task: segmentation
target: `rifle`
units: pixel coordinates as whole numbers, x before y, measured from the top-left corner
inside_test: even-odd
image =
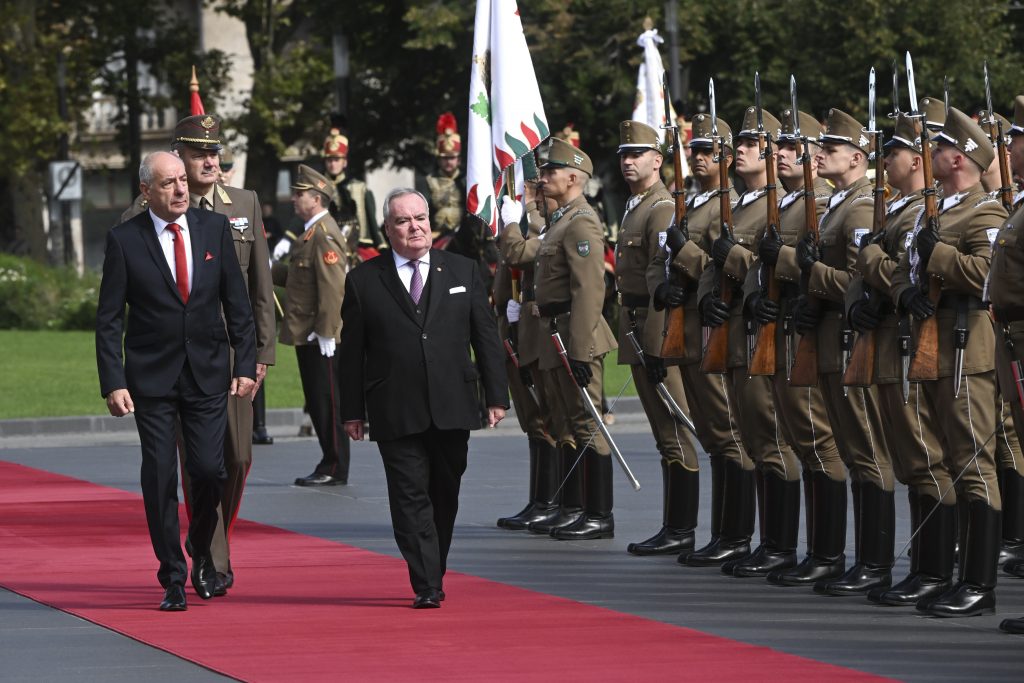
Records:
[[[760,157],[766,161],[766,183],[767,210],[766,235],[771,234],[781,240],[779,229],[780,220],[777,194],[775,161],[771,135],[765,132],[763,121],[763,112],[760,101],[760,82],[759,73],[755,73],[755,94],[760,152]],[[773,321],[760,325],[748,369],[749,376],[773,376],[776,371],[776,336],[777,322]],[[781,297],[781,288],[775,277],[775,265],[761,264],[761,281],[766,284],[764,295],[771,301],[778,304]],[[798,116],[794,111],[794,118]]]
[[[665,95],[665,109],[666,125],[663,127],[673,135],[673,157],[675,177],[675,186],[672,193],[675,205],[674,221],[672,225],[680,229],[684,235],[688,233],[687,224],[687,211],[682,172],[682,148],[678,125],[671,118],[670,95],[667,70],[663,75],[663,87]],[[684,305],[666,309],[663,332],[663,340],[660,353],[661,358],[679,358],[685,356],[685,322]],[[670,268],[666,267],[666,282],[670,276]],[[670,254],[665,258],[671,258]]]
[[[725,140],[718,133],[716,107],[713,78],[709,80],[710,115],[712,124],[713,156],[719,167],[719,189],[721,234],[732,237],[732,208],[731,204],[727,157],[725,151]],[[701,364],[701,372],[720,374],[725,373],[727,362],[729,330],[729,321],[727,318],[720,326],[711,329],[705,346]],[[731,307],[733,296],[733,286],[725,272],[718,272],[719,283],[716,289],[717,294],[726,305]]]
[[[865,132],[873,136],[874,148],[871,156],[875,166],[874,206],[872,234],[876,235],[884,231],[886,212],[882,146],[882,132],[876,124],[875,113],[875,71],[872,66],[869,78],[869,122]],[[874,384],[876,341],[874,328],[859,333],[854,343],[850,358],[843,377],[843,386],[866,387]],[[872,289],[865,282],[864,297],[874,307],[879,307],[882,302],[883,293]]]
[[[984,65],[984,77],[989,130],[990,136],[997,151],[1000,175],[1000,184],[999,193],[1002,204],[1009,214],[1013,214],[1013,192],[1012,183],[1006,157],[1006,144],[1001,120],[997,119],[993,109],[989,74],[986,61]]]
[[[906,54],[906,63],[911,112],[911,116],[918,119],[923,174],[925,186],[923,192],[925,200],[925,221],[926,229],[938,231],[938,207],[933,175],[928,131],[923,118],[923,114],[919,111],[911,56],[908,50]],[[919,323],[916,345],[908,375],[909,381],[930,381],[938,379],[938,326],[937,315],[932,315]],[[940,298],[942,279],[932,274],[928,278],[926,289],[931,304],[936,307]],[[919,275],[926,271],[925,264],[919,264]]]
[[[801,150],[800,163],[803,167],[804,187],[805,233],[811,235],[816,245],[820,241],[809,145],[808,137],[801,134],[798,124],[799,119],[798,114],[795,78],[791,77],[791,97],[794,116],[794,136],[800,140]],[[816,330],[809,330],[801,335],[794,362],[789,374],[789,382],[790,386],[805,387],[816,386],[818,381],[818,350]],[[802,274],[799,288],[801,296],[805,298],[805,306],[820,306],[817,300],[808,294],[809,284],[809,275]]]
[[[666,408],[675,420],[684,426],[697,438],[697,433],[693,423],[674,399],[663,381],[659,381],[655,386],[657,392]],[[647,367],[646,355],[641,344],[636,335],[637,326],[636,319],[636,314],[633,309],[629,309],[630,329],[626,334],[638,357],[643,368]]]

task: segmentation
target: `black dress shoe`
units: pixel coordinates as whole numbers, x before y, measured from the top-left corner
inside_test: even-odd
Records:
[[[788,569],[771,571],[767,578],[768,582],[780,586],[810,586],[819,581],[837,578],[844,573],[845,565],[845,554],[833,559],[817,558],[808,554],[799,564]]]
[[[933,578],[921,573],[910,575],[898,583],[887,589],[881,588],[870,591],[868,595],[869,600],[881,605],[894,606],[913,606],[927,600],[933,600],[947,591],[952,587],[952,581],[948,579]]]
[[[688,553],[694,549],[695,543],[694,529],[684,530],[663,526],[654,536],[641,542],[628,544],[627,549],[628,553],[641,556]]]
[[[417,594],[411,606],[415,609],[419,609],[440,608],[443,599],[441,591],[430,589]]]
[[[309,487],[316,486],[322,486],[343,485],[347,484],[347,480],[338,478],[330,475],[315,472],[305,477],[296,478],[294,483],[298,486],[305,486]]]
[[[218,572],[215,574],[214,587],[212,593],[214,597],[221,597],[226,595],[228,591],[228,587],[226,581],[226,575]]]
[[[706,551],[698,551],[690,554],[684,558],[681,554],[678,562],[691,566],[720,566],[732,560],[744,559],[751,554],[749,539],[740,539],[733,541],[721,538],[716,546]]]
[[[1002,631],[1013,634],[1024,634],[1024,618],[1017,618],[1013,619],[1005,619],[1001,622],[999,627]]]
[[[265,427],[253,429],[252,440],[253,444],[260,445],[271,445],[274,443],[274,439],[268,433]]]
[[[873,567],[865,564],[857,563],[837,579],[823,580],[815,583],[813,590],[817,594],[836,596],[847,596],[867,594],[870,590],[891,585],[891,569],[887,567]]]
[[[218,573],[218,577],[222,578],[224,585],[226,589],[231,589],[233,586],[234,579],[232,570],[226,573]]]
[[[213,565],[212,558],[200,556],[194,559],[190,576],[192,584],[199,597],[205,600],[213,597],[216,584],[216,572]]]
[[[178,584],[173,584],[166,589],[164,598],[159,607],[160,611],[185,611],[187,608],[185,592],[183,586]]]
[[[739,561],[732,565],[732,576],[740,578],[763,578],[776,571],[783,571],[796,566],[797,562],[796,552],[776,551],[766,548],[760,556],[753,554],[746,559]],[[723,565],[723,574],[726,569]]]
[[[934,599],[921,601],[917,606],[917,610],[936,617],[962,617],[994,614],[996,603],[994,589],[977,587],[962,581],[945,593]]]

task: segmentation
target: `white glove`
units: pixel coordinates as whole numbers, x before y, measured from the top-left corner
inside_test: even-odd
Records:
[[[290,252],[291,242],[285,239],[281,239],[275,246],[272,256],[273,261],[278,261]]]
[[[336,345],[334,338],[328,337],[323,337],[312,331],[307,338],[307,341],[312,341],[315,339],[318,343],[322,355],[329,358],[334,356]]]
[[[518,224],[522,218],[523,212],[523,204],[513,199],[506,195],[503,199],[500,212],[503,225],[507,227],[511,224]]]
[[[508,301],[506,315],[508,323],[517,323],[520,319],[521,304],[513,299]]]

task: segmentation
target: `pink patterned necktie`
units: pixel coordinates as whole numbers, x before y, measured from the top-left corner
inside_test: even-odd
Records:
[[[410,283],[410,294],[415,304],[418,304],[423,290],[423,281],[419,266],[420,261],[414,260],[409,262],[409,264],[412,268],[412,275]]]

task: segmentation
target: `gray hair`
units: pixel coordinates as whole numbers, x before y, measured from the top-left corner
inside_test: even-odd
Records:
[[[429,207],[429,203],[426,197],[420,192],[411,188],[397,188],[388,193],[384,200],[382,209],[384,222],[388,221],[390,214],[391,205],[394,200],[402,196],[413,194],[421,198],[425,204]]]
[[[153,169],[155,158],[161,155],[168,154],[178,159],[177,155],[164,151],[156,151],[148,154],[142,159],[139,169],[139,179],[141,184],[151,185],[153,181],[154,173]]]

